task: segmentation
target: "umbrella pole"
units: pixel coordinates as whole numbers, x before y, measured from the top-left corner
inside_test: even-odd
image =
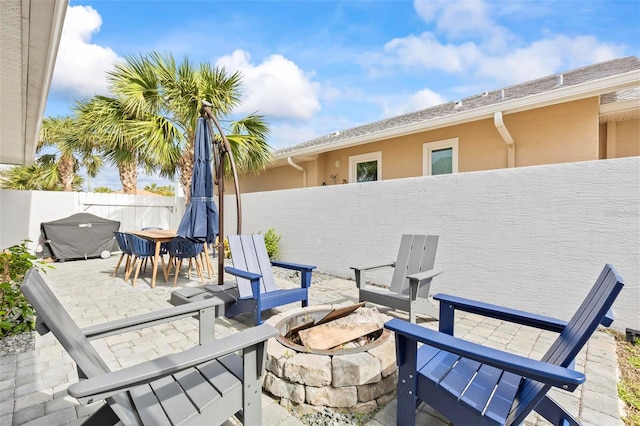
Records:
[[[234,186],[236,198],[237,224],[237,234],[240,236],[242,225],[241,203],[237,172],[233,156],[229,142],[224,133],[220,124],[215,116],[211,111],[211,104],[203,99],[202,103],[201,114],[206,116],[208,128],[213,143],[220,143],[215,141],[213,129],[209,120],[213,121],[217,128],[222,138],[222,145],[221,149],[213,151],[219,153],[218,166],[216,173],[216,178],[218,182],[218,195],[219,219],[218,242],[218,284],[222,285],[224,281],[224,187],[224,173],[226,156],[228,155],[234,181]]]
[[[218,245],[218,284],[222,285],[224,281],[224,259],[225,255],[224,250],[224,235],[223,231],[224,227],[224,213],[223,215],[224,207],[224,176],[225,156],[224,152],[220,151],[220,155],[217,172],[218,188],[219,222]]]

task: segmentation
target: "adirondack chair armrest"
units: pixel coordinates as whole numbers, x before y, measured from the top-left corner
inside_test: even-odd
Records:
[[[366,271],[384,268],[389,267],[395,267],[395,262],[396,261],[379,265],[365,267],[350,267],[350,269],[354,270],[357,288],[364,288],[366,285]]]
[[[235,276],[249,280],[251,285],[252,292],[252,296],[255,300],[260,298],[260,278],[263,277],[259,274],[246,271],[231,267],[225,267],[225,272]]]
[[[556,332],[562,332],[568,323],[562,320],[496,305],[486,303],[450,295],[439,293],[432,297],[440,302],[440,331],[448,334],[453,335],[454,311],[458,310],[471,313],[533,327],[544,330]]]
[[[68,393],[82,404],[88,404],[121,393],[130,389],[173,374],[236,351],[248,349],[264,343],[270,338],[278,334],[277,329],[269,325],[265,324],[260,326],[254,327],[209,343],[191,348],[183,352],[167,355],[136,365],[85,380],[72,385],[68,389]],[[262,369],[262,363],[258,361],[258,366]]]
[[[308,265],[292,263],[288,262],[276,261],[271,261],[271,265],[274,266],[292,270],[296,270],[300,272],[301,288],[307,288],[311,287],[312,271],[317,267],[313,265]]]
[[[409,275],[406,277],[411,281],[415,281],[419,283],[432,278],[443,273],[445,271],[441,270],[432,269],[430,270],[424,271],[417,273]]]
[[[205,318],[212,318],[206,314],[208,313],[215,318],[219,303],[216,299],[206,299],[201,301],[180,305],[170,308],[113,321],[107,323],[91,326],[81,329],[82,332],[89,340],[107,337],[176,320],[193,316],[199,314],[202,322]]]
[[[396,332],[396,344],[399,345],[397,353],[398,357],[397,361],[398,365],[402,365],[405,350],[398,337],[425,344],[473,360],[565,390],[572,391],[585,381],[585,375],[574,370],[507,352],[502,351],[457,338],[441,332],[436,331],[399,319],[392,319],[385,324],[385,328]],[[417,343],[405,345],[407,347],[417,347]]]
[[[300,271],[311,271],[317,267],[314,265],[299,264],[295,263],[279,261],[271,261],[272,266],[280,267],[282,268]]]
[[[250,272],[235,268],[231,267],[225,267],[225,272],[238,277],[250,280],[250,281],[260,279],[261,275],[259,274]]]
[[[420,287],[428,283],[434,277],[442,273],[444,271],[440,270],[431,269],[431,270],[424,271],[406,276],[409,280],[410,292],[409,294],[412,301],[416,300],[418,296],[418,291]]]

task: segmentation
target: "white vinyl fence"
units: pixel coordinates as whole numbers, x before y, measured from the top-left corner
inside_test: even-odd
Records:
[[[435,266],[445,271],[433,283],[434,290],[509,306],[568,320],[606,263],[613,263],[627,284],[614,307],[617,329],[640,328],[640,157],[629,158],[477,172],[246,194],[242,196],[243,233],[264,232],[272,227],[281,236],[280,249],[282,260],[316,265],[318,271],[352,278],[351,266],[367,266],[395,259],[402,232],[441,235]],[[6,247],[28,237],[37,241],[40,223],[61,218],[82,210],[122,222],[121,229],[138,229],[143,226],[177,227],[184,210],[183,201],[160,197],[106,198],[99,194],[0,191],[0,247]],[[236,232],[236,210],[233,194],[225,197],[225,235]],[[383,274],[375,277],[380,282],[389,276]]]
[[[120,222],[120,230],[134,230],[149,226],[168,228],[177,228],[184,209],[184,200],[173,197],[153,196],[143,196],[118,194],[70,192],[26,191],[13,191],[1,190],[0,195],[0,247],[4,248],[19,243],[26,238],[32,241],[27,245],[35,252],[40,236],[40,223],[61,219],[76,213],[84,212]]]

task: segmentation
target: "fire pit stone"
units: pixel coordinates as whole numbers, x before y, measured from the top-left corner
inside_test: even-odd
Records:
[[[395,352],[395,344],[393,334],[385,330],[378,333],[376,340],[357,349],[345,345],[345,350],[318,351],[293,344],[284,346],[287,340],[282,336],[277,339],[270,339],[267,345],[266,364],[266,372],[263,382],[264,389],[279,398],[283,406],[308,412],[324,408],[343,411],[370,413],[387,404],[395,395],[397,378]],[[282,335],[286,334],[290,329],[312,318],[316,320],[333,311],[334,306],[325,305],[303,308],[297,308],[272,317],[266,322],[280,329]],[[367,313],[377,315],[382,324],[391,318],[379,312]]]

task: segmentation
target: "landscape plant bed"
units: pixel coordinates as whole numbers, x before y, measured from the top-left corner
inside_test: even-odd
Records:
[[[620,374],[618,385],[618,394],[620,398],[625,404],[625,411],[623,419],[626,425],[640,426],[640,341],[636,340],[635,344],[628,342],[623,334],[619,333],[614,333],[616,340],[618,363]]]

